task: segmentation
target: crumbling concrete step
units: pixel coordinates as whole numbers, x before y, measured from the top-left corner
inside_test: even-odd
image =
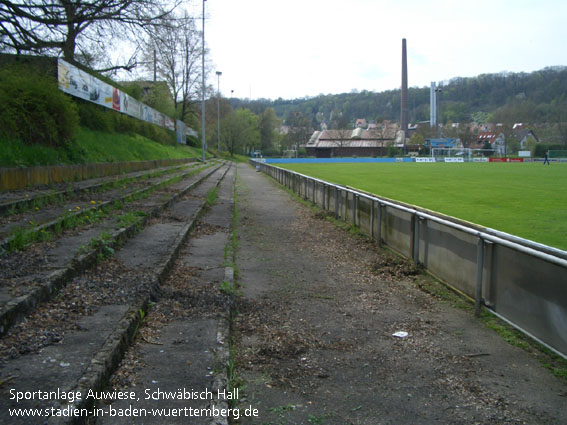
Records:
[[[77,182],[58,183],[45,187],[41,187],[4,191],[0,192],[0,214],[4,214],[15,208],[27,208],[38,202],[45,203],[51,199],[58,198],[65,198],[70,195],[88,191],[89,192],[96,191],[106,184],[140,178],[158,173],[168,173],[186,167],[193,167],[199,164],[196,162],[186,162],[188,163],[178,165],[156,168],[147,170],[128,173],[116,176],[103,177],[84,180]]]
[[[139,360],[144,366],[136,376],[137,386],[124,390],[136,394],[133,399],[117,400],[110,404],[102,405],[99,410],[93,412],[98,424],[130,424],[134,423],[155,424],[188,424],[203,425],[211,422],[211,414],[207,415],[207,410],[218,393],[213,393],[213,380],[214,352],[216,343],[217,319],[200,318],[196,319],[174,321],[161,329],[159,343],[145,344]]]
[[[228,279],[232,285],[232,273],[226,273],[225,247],[231,243],[234,171],[230,170],[218,189],[218,200],[202,217],[196,228],[196,232],[182,250],[172,269],[169,278],[162,283],[160,300],[149,311],[146,326],[141,328],[139,334],[143,335],[129,351],[129,361],[143,366],[130,373],[128,379],[136,386],[121,386],[119,390],[135,392],[135,400],[117,400],[107,406],[103,406],[95,413],[97,424],[128,424],[132,423],[157,424],[227,424],[228,417],[237,418],[241,412],[232,410],[239,392],[228,391],[227,369],[229,354],[229,331],[230,297],[220,291],[221,284]],[[117,374],[129,373],[127,365],[122,365]],[[151,339],[144,337],[150,328]],[[163,315],[167,315],[168,320],[163,321]]]
[[[123,187],[87,196],[77,196],[57,204],[36,209],[31,209],[22,213],[7,217],[3,217],[0,221],[0,247],[7,249],[11,240],[15,237],[10,234],[16,229],[21,228],[51,231],[67,217],[92,214],[94,210],[122,201],[129,197],[143,194],[164,183],[176,178],[183,178],[195,172],[193,167],[185,168],[163,176],[159,176],[143,181],[131,182]]]
[[[49,264],[39,270],[34,270],[28,285],[29,289],[22,294],[11,297],[7,296],[7,291],[3,291],[0,300],[0,335],[4,334],[12,325],[22,318],[40,302],[48,299],[60,289],[67,281],[92,265],[103,247],[88,248],[88,243],[95,235],[100,235],[115,227],[115,219],[111,219],[95,225],[93,229],[81,234],[57,239],[54,249],[57,259],[56,264]],[[208,177],[217,172],[220,167],[205,170],[195,176],[190,177],[188,181],[183,180],[173,185],[172,192],[165,197],[159,193],[154,197],[145,200],[147,207],[148,214],[139,224],[135,223],[127,227],[112,231],[110,237],[105,246],[115,247],[136,233],[139,225],[144,226],[154,216],[178,200],[178,198],[196,187]],[[48,258],[53,257],[50,249],[44,255]],[[87,245],[87,252],[79,252]]]
[[[126,304],[112,304],[99,308],[91,315],[84,315],[77,323],[76,329],[66,333],[59,344],[48,346],[36,354],[25,355],[15,359],[3,361],[1,368],[5,385],[1,390],[0,407],[4,413],[11,407],[48,409],[52,407],[59,409],[53,412],[61,414],[72,412],[79,415],[92,408],[95,400],[87,397],[90,390],[97,392],[103,389],[110,375],[118,363],[132,336],[137,333],[140,322],[145,314],[150,297],[148,288],[156,290],[160,282],[164,280],[171,265],[199,215],[199,211],[194,211],[192,221],[186,222],[179,233],[168,232],[169,238],[169,246],[155,262],[151,271],[132,271],[125,276],[132,281],[127,282],[116,279],[112,281],[105,281],[104,266],[98,267],[103,276],[89,275],[86,280],[101,282],[106,286],[113,285],[115,293],[120,294],[120,288],[129,286],[135,300]],[[16,418],[8,413],[0,418],[0,423],[30,423],[30,416]],[[211,189],[220,182],[228,167],[224,166],[222,172],[217,172],[206,181]],[[51,417],[48,423],[62,423],[76,421],[76,417]],[[71,400],[67,397],[61,396],[62,391],[65,395],[81,393],[81,400]],[[24,393],[24,398],[17,403],[14,396],[18,391]],[[29,321],[24,325],[34,329],[40,323]],[[31,423],[47,423],[37,418],[31,419]],[[204,196],[201,206],[196,208],[201,211],[205,204]],[[47,393],[49,400],[39,399]],[[137,276],[141,277],[138,291]],[[124,247],[122,251],[127,252],[130,248]],[[51,311],[48,304],[45,311]],[[26,365],[34,365],[27,369]],[[41,317],[34,319],[41,321]]]

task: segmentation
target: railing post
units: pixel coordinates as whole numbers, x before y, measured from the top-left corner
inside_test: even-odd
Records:
[[[476,280],[475,303],[475,316],[479,317],[481,313],[482,299],[482,278],[484,266],[484,241],[479,233],[477,245],[477,275]]]
[[[338,196],[339,190],[335,185],[335,219],[338,219],[339,215],[339,201]]]
[[[315,194],[316,187],[316,181],[314,180],[312,180],[312,189],[313,193],[312,194],[313,204],[316,205],[316,192]]]
[[[371,202],[370,221],[370,233],[371,239],[374,238],[374,201],[372,198]]]
[[[420,239],[421,221],[425,219],[419,216],[415,212],[414,217],[415,217],[414,224],[414,242],[413,257],[415,265],[419,264],[419,247]]]
[[[382,235],[381,237],[382,231],[381,232],[382,222],[382,205],[379,201],[377,207],[377,232],[376,237],[379,247],[382,247]]]
[[[415,264],[415,255],[416,233],[416,214],[415,212],[411,215],[410,224],[410,239],[409,256],[413,259]]]
[[[357,195],[353,193],[353,215],[352,219],[353,221],[353,225],[356,226],[357,224],[357,219],[358,201],[358,195]]]

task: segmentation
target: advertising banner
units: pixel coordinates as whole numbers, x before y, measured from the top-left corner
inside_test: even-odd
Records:
[[[132,117],[142,120],[143,118],[143,104],[134,98],[122,92],[121,100],[122,98],[122,104],[121,111]]]
[[[58,59],[58,82],[60,90],[68,94],[113,110],[121,112],[138,119],[153,123],[169,130],[175,131],[175,121],[171,118],[152,108],[142,103],[116,88],[83,71],[75,66],[61,59]],[[181,140],[185,143],[187,128],[184,124],[183,126],[178,126],[180,132],[177,137]]]

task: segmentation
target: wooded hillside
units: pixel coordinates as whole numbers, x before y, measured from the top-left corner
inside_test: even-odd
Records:
[[[530,73],[512,73],[486,74],[468,78],[457,77],[449,81],[438,83],[443,91],[438,95],[439,109],[439,118],[442,123],[451,122],[478,122],[510,120],[516,122],[543,123],[555,123],[567,120],[567,67],[551,67]],[[276,100],[261,99],[252,101],[233,99],[233,107],[243,106],[258,114],[269,107],[273,107],[278,117],[285,119],[298,112],[310,118],[315,126],[323,121],[331,125],[341,117],[343,121],[354,122],[358,117],[376,121],[389,120],[399,121],[400,111],[400,89],[377,93],[365,91],[288,100],[280,98]],[[410,87],[409,92],[410,119],[412,123],[429,120],[429,107],[430,91],[429,87]]]

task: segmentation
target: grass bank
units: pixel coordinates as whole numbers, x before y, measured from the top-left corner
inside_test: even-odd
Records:
[[[0,136],[0,167],[19,167],[45,165],[74,164],[98,162],[116,162],[184,158],[201,157],[201,149],[191,147],[183,145],[164,145],[135,134],[109,133],[80,128],[73,143],[69,143],[62,147],[50,147],[7,140]]]

